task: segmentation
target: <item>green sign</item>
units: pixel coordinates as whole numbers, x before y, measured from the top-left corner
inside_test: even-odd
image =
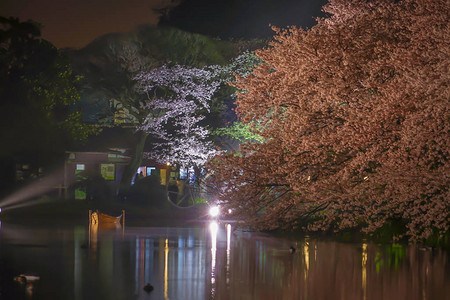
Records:
[[[102,177],[106,180],[115,180],[115,164],[101,164],[100,169]]]

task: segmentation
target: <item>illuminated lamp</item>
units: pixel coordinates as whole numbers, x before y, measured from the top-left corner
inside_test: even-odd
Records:
[[[219,215],[220,211],[218,206],[212,206],[209,210],[209,215],[212,217],[217,217]]]

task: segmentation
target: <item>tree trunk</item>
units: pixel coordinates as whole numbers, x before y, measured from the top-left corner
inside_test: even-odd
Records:
[[[201,173],[201,169],[196,165],[194,164],[193,168],[194,168],[195,181],[195,185],[198,186],[199,186]]]
[[[142,161],[144,149],[148,134],[139,130],[136,134],[137,136],[137,140],[136,144],[132,158],[130,162],[125,169],[120,185],[119,198],[125,200],[128,192],[131,186],[131,182],[136,173],[136,172]]]

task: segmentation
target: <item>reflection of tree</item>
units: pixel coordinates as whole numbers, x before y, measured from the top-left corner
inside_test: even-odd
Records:
[[[380,251],[376,253],[374,260],[376,267],[376,272],[378,273],[384,268],[397,270],[399,268],[399,264],[403,262],[406,256],[406,250],[404,246],[397,244],[393,244],[391,245],[387,245],[383,247],[383,252]]]
[[[296,246],[298,250],[293,255],[288,251],[289,242],[258,235],[247,236],[235,233],[231,250],[230,281],[216,280],[216,293],[224,298],[232,299],[242,297],[269,299],[363,299],[364,288],[368,299],[411,299],[423,294],[429,299],[441,299],[449,289],[446,285],[449,277],[441,274],[448,266],[444,251],[439,251],[433,258],[433,251],[405,245],[377,245],[370,243],[340,243],[332,241],[322,241],[310,238],[299,241]],[[227,254],[218,243],[216,270],[219,274],[225,274]],[[385,265],[377,272],[377,256],[387,262],[390,258],[391,266]],[[249,282],[244,287],[241,282]],[[396,259],[399,263],[394,267]]]

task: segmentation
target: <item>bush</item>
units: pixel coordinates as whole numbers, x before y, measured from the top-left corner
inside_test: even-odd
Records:
[[[142,206],[152,206],[160,208],[163,208],[167,206],[167,195],[165,187],[160,184],[159,176],[152,175],[143,178],[135,183],[131,188],[127,196],[127,201],[131,204]]]

